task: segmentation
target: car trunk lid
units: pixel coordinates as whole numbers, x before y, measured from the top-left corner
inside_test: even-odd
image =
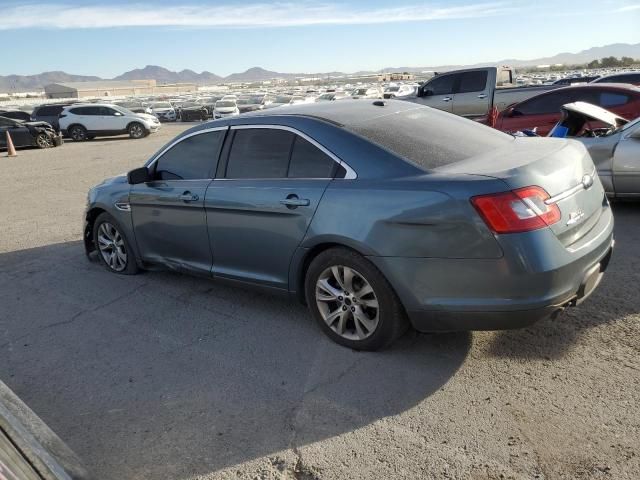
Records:
[[[568,140],[545,138],[517,138],[506,147],[436,169],[441,172],[464,173],[489,176],[503,180],[509,189],[515,190],[530,186],[542,187],[550,196],[546,203],[558,205],[561,215],[560,219],[549,227],[564,245],[568,246],[577,241],[589,232],[597,222],[606,202],[603,187],[597,175],[595,167],[585,147],[579,142]]]

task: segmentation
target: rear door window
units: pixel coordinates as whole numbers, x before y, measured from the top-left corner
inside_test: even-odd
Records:
[[[317,147],[302,137],[296,136],[294,142],[288,174],[288,178],[332,178],[337,166],[336,162],[330,157]]]
[[[525,115],[560,113],[561,107],[565,104],[580,101],[586,102],[598,105],[598,93],[590,89],[583,89],[579,88],[575,89],[559,90],[554,92],[538,96],[523,102],[516,107],[515,111]]]
[[[291,132],[279,129],[257,128],[253,129],[237,129],[235,133],[229,154],[226,174],[226,178],[238,179],[247,178],[265,179],[270,178],[286,178],[288,169],[290,155],[295,135]]]
[[[610,92],[604,91],[600,93],[599,100],[599,106],[604,108],[620,106],[628,103],[630,99],[629,95],[623,93],[617,92]]]
[[[460,84],[458,89],[455,93],[461,93],[480,92],[485,90],[487,81],[488,72],[486,70],[482,71],[474,71],[462,73],[460,77]]]
[[[197,134],[182,140],[160,156],[156,163],[155,171],[157,180],[194,180],[211,178],[211,172],[215,170],[220,148],[226,131],[221,130]]]

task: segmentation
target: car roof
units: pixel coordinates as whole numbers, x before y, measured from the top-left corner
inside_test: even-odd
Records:
[[[294,115],[321,119],[333,124],[346,127],[369,120],[392,115],[409,110],[419,108],[425,109],[429,108],[412,102],[396,100],[350,99],[346,99],[339,102],[303,103],[279,107],[273,110],[266,110],[244,114],[242,116],[271,116]]]
[[[640,87],[632,84],[620,83],[614,83],[601,82],[597,83],[589,83],[585,84],[573,85],[557,89],[551,91],[560,91],[566,89],[592,89],[605,87],[606,88],[622,90],[632,90],[640,94]]]

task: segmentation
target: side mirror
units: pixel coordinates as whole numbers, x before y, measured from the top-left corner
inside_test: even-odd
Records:
[[[137,184],[144,183],[151,181],[152,179],[151,175],[147,167],[141,167],[135,169],[128,172],[127,177],[128,183],[133,185]]]

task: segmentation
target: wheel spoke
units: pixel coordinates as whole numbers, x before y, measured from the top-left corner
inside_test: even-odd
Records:
[[[340,271],[340,267],[336,266],[334,266],[330,268],[335,279],[339,285],[344,291],[345,289],[344,282],[342,278],[342,275]]]
[[[330,313],[325,317],[325,322],[330,326],[340,317],[343,312],[341,308],[337,308],[337,309]]]
[[[373,293],[373,288],[367,283],[365,283],[361,289],[356,292],[355,292],[358,297],[361,298],[369,294]]]
[[[318,300],[324,301],[328,301],[337,300],[338,296],[341,295],[339,291],[329,284],[328,279],[325,278],[318,281],[317,285],[317,289],[316,296]]]
[[[345,267],[343,268],[344,282],[344,288],[347,292],[352,293],[354,292],[353,288],[353,284],[354,272],[351,268]]]
[[[360,325],[364,326],[367,332],[371,332],[376,326],[376,322],[366,316],[367,315],[358,308],[354,313],[354,319],[356,326]]]
[[[379,308],[378,300],[375,298],[371,299],[368,299],[360,300],[360,304],[366,307],[375,308]]]

